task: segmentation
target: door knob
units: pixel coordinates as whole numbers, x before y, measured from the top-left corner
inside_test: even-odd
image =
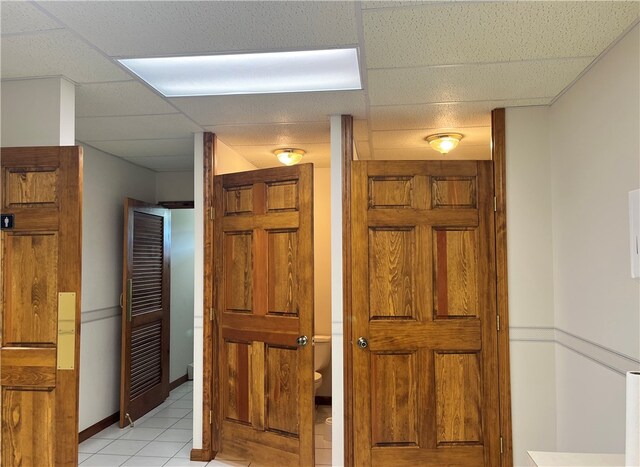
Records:
[[[297,345],[301,347],[306,346],[308,342],[308,340],[307,336],[303,335],[297,338]]]
[[[357,345],[362,349],[364,349],[368,347],[368,340],[363,337],[359,337],[357,341]]]

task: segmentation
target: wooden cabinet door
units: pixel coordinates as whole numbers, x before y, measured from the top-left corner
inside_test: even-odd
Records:
[[[313,246],[312,165],[305,165],[260,170],[215,177],[214,269],[216,278],[214,288],[215,313],[218,324],[218,357],[220,412],[220,449],[222,453],[239,456],[257,465],[310,466],[314,464],[313,409]],[[306,345],[299,345],[298,339],[306,335]]]
[[[35,147],[30,148],[1,148],[0,153],[2,193],[1,212],[13,215],[13,228],[3,229],[1,235],[2,266],[1,313],[2,320],[0,361],[1,365],[1,466],[77,466],[78,424],[79,345],[80,337],[82,155],[81,147]],[[11,227],[8,218],[5,227]]]
[[[500,457],[494,253],[492,162],[394,162],[355,161],[352,166],[352,272],[354,408],[355,466],[445,465],[466,466],[498,466]]]
[[[124,427],[163,402],[169,396],[170,286],[170,210],[131,199],[126,199],[124,209],[125,213],[124,232],[122,336],[120,408],[120,426]]]

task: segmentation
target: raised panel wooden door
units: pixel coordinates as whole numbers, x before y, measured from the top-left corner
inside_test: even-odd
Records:
[[[433,162],[429,161],[395,162],[354,161],[352,167],[352,304],[353,308],[354,440],[356,466],[444,465],[489,467],[499,465],[500,443],[498,408],[497,335],[496,323],[493,216],[493,194],[491,162]]]
[[[122,347],[120,407],[120,426],[124,427],[164,401],[169,396],[169,375],[170,271],[169,267],[170,253],[170,210],[131,199],[125,199],[123,279]]]
[[[216,279],[214,289],[215,316],[218,324],[218,357],[220,408],[219,420],[220,434],[219,444],[221,453],[251,460],[253,465],[311,466],[314,462],[313,417],[313,272],[312,165],[306,165],[260,170],[215,177],[215,232],[214,259]],[[306,335],[307,345],[299,345],[297,339]]]
[[[78,382],[80,329],[82,154],[81,147],[34,147],[30,148],[1,148],[0,155],[2,193],[1,212],[14,215],[14,227],[1,232],[2,282],[0,301],[2,318],[0,362],[1,462],[2,466],[77,466],[78,424]]]

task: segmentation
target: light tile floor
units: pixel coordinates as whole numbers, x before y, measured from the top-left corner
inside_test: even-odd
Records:
[[[234,459],[217,459],[208,463],[189,461],[192,444],[192,409],[193,405],[192,382],[187,382],[171,392],[169,398],[162,404],[135,422],[135,426],[121,429],[115,424],[98,433],[79,445],[79,463],[82,467],[89,466],[112,467],[118,466],[171,467],[186,467],[190,466],[205,467],[248,467],[250,462]],[[331,443],[324,440],[325,420],[331,414],[331,408],[327,406],[319,406],[316,413],[315,436],[315,450],[316,465],[321,466],[331,465]]]

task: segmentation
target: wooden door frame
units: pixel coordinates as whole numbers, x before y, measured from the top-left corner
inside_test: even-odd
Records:
[[[497,304],[496,308],[499,319],[500,327],[498,334],[499,409],[500,427],[502,446],[501,467],[513,467],[513,459],[510,372],[508,293],[507,242],[506,201],[506,161],[505,112],[504,108],[493,109],[491,115],[491,128],[493,168],[494,172],[495,219],[496,291]]]
[[[217,442],[219,438],[219,422],[218,417],[219,409],[219,394],[214,389],[214,375],[217,375],[217,353],[213,345],[213,337],[218,335],[217,321],[214,320],[213,307],[214,269],[213,255],[214,235],[213,209],[215,204],[214,187],[214,175],[216,147],[217,139],[215,134],[210,132],[203,132],[203,214],[204,239],[203,258],[204,262],[203,293],[203,381],[202,408],[202,449],[191,449],[190,459],[196,461],[211,461],[215,456],[219,448]]]
[[[509,347],[508,294],[507,279],[506,182],[505,147],[505,108],[492,110],[491,117],[491,127],[494,192],[496,199],[495,223],[496,285],[497,310],[500,326],[498,334],[499,416],[501,443],[501,467],[513,467]],[[343,291],[344,373],[344,460],[346,467],[354,466],[353,406],[354,397],[351,324],[353,317],[351,290],[352,281],[351,276],[351,177],[353,154],[353,117],[342,115],[342,189]]]

